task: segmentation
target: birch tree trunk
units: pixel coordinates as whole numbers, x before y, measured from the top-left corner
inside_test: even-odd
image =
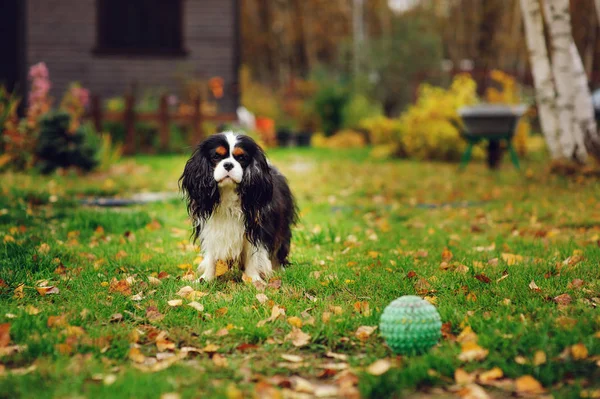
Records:
[[[559,140],[564,157],[582,162],[586,162],[587,156],[584,140],[584,132],[576,121],[574,109],[576,92],[573,82],[574,70],[574,63],[572,59],[571,47],[574,41],[572,34],[571,21],[569,11],[569,0],[544,0],[544,13],[549,30],[551,43],[553,52],[552,57],[552,69],[557,91],[557,109],[561,132]]]
[[[552,75],[550,63],[546,47],[541,8],[538,0],[520,0],[521,7],[525,28],[526,38],[533,75],[540,122],[542,130],[544,136],[553,160],[560,158],[562,155],[559,139],[560,135],[560,127],[556,109],[556,92]]]
[[[574,116],[584,135],[584,143],[587,150],[595,159],[600,159],[600,139],[595,118],[592,97],[589,89],[587,76],[583,64],[582,59],[574,42],[570,45],[570,52],[573,63],[573,85],[576,91],[575,100]]]

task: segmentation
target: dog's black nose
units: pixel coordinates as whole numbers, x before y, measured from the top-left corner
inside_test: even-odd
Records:
[[[226,171],[231,171],[229,170],[233,169],[234,165],[230,162],[225,162],[223,165],[223,166]]]

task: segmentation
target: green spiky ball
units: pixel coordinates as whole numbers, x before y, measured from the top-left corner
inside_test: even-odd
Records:
[[[387,306],[384,310],[380,320],[380,331],[389,347],[396,353],[401,354],[416,354],[421,353],[429,349],[438,342],[441,336],[441,328],[442,324],[440,316],[437,310],[433,305],[419,297],[407,295],[396,299]]]

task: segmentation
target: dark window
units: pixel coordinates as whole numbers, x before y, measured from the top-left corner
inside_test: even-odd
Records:
[[[97,45],[96,52],[104,54],[136,54],[159,55],[184,55],[183,47],[182,12],[182,0],[97,0]]]

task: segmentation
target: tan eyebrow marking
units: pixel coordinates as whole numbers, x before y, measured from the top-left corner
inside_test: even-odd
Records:
[[[218,155],[225,156],[227,153],[227,149],[223,146],[218,146],[215,151]]]
[[[242,155],[246,153],[245,152],[242,148],[239,147],[236,147],[233,151],[233,155],[236,156]]]

